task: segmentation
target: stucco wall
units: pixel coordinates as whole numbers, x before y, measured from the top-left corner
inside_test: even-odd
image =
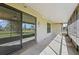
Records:
[[[62,29],[62,24],[60,23],[53,23],[52,26],[52,31],[57,34],[61,33]]]

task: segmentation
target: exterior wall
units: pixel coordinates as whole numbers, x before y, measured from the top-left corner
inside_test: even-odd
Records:
[[[49,23],[51,24],[51,33],[47,33],[47,22],[46,20],[39,19],[42,21],[38,21],[37,28],[37,38],[39,42],[43,40],[47,37],[51,35],[52,33],[53,35],[52,27],[52,23],[48,22]]]
[[[51,35],[53,32],[51,27],[51,33],[47,33],[47,23],[53,24],[52,23],[52,22],[44,18],[36,11],[29,7],[24,7],[24,4],[18,3],[19,4],[15,3],[10,3],[12,4],[6,4],[13,7],[17,9],[32,15],[36,17],[37,19],[37,42],[39,42],[43,40],[47,37]],[[52,28],[52,25],[51,26]]]
[[[53,23],[52,25],[52,29],[54,33],[59,34],[57,33],[61,33],[62,29],[62,24],[60,23]]]

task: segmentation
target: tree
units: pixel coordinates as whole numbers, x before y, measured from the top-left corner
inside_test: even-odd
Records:
[[[9,22],[5,27],[4,29],[7,31],[10,31],[11,27],[10,29],[11,24]]]
[[[2,25],[0,25],[0,31],[2,31]]]

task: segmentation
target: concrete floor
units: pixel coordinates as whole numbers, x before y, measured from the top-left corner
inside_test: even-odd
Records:
[[[75,50],[77,49],[74,48],[74,46],[68,37],[65,36],[61,37],[61,35],[56,35],[58,36],[54,35],[52,35],[48,38],[47,38],[39,43],[38,43],[34,40],[28,42],[23,44],[23,48],[22,49],[18,51],[13,53],[12,55],[59,55],[60,53],[60,49],[61,51],[61,55],[79,55],[79,52]],[[62,41],[62,45],[61,42],[61,38],[63,38]],[[50,49],[50,47],[51,47],[51,48]],[[56,53],[55,54],[55,52],[56,52]]]
[[[51,35],[50,38],[46,38],[46,39],[38,43],[34,40],[28,42],[24,44],[23,43],[23,48],[22,49],[18,51],[13,53],[12,55],[38,55],[45,49],[48,44],[49,46],[49,43],[57,36],[55,35]]]
[[[66,37],[65,35],[67,47],[68,53],[68,55],[79,55],[79,51],[77,51],[75,47],[67,35]]]
[[[51,41],[49,45],[39,54],[41,55],[60,55],[61,51],[61,43],[62,37],[59,33],[53,40],[54,41]]]

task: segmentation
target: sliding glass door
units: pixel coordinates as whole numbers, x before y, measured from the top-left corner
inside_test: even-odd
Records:
[[[21,48],[21,18],[20,13],[17,12],[13,10],[11,10],[5,7],[0,6],[0,54],[8,54],[12,52]]]
[[[0,4],[0,54],[8,54],[21,48],[23,47],[21,46],[25,46],[21,44],[26,44],[27,42],[28,41],[37,39],[36,38],[36,18],[33,16],[26,13],[24,13],[20,11],[13,9],[15,8],[10,8],[10,6],[8,7],[7,5],[7,7]]]
[[[28,14],[24,13],[22,15],[22,36],[23,40],[22,38],[22,43],[26,43],[28,41],[37,39],[35,38],[36,36],[36,18]]]

